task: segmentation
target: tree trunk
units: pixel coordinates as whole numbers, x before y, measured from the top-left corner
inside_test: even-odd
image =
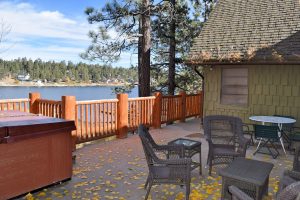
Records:
[[[146,96],[150,96],[150,49],[151,45],[150,26],[150,0],[143,0],[143,6],[142,4],[143,9],[142,20],[142,36],[143,34],[141,53],[141,62],[142,60],[140,74],[141,72],[141,81],[139,84],[140,90],[140,94],[142,97]]]
[[[175,57],[176,45],[175,34],[176,30],[175,13],[175,0],[170,0],[170,2],[172,5],[174,9],[171,11],[173,12],[172,14],[171,12],[172,20],[170,24],[170,32],[169,51],[169,62],[168,79],[168,94],[173,95],[174,95],[175,91]]]
[[[142,95],[141,87],[142,79],[142,46],[143,46],[142,44],[143,40],[142,42],[142,37],[139,36],[138,41],[138,84],[139,82],[138,89],[138,96],[141,97]],[[142,17],[143,16],[139,15],[139,34],[142,34]]]

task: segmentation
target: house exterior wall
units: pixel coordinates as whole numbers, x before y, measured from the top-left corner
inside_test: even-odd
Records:
[[[251,65],[213,66],[212,68],[206,67],[204,69],[205,80],[204,85],[204,116],[216,114],[237,116],[247,123],[252,123],[248,118],[252,115],[286,115],[295,117],[297,121],[296,125],[300,127],[300,64],[298,65]],[[248,105],[243,107],[241,106],[223,105],[220,103],[221,89],[221,72],[222,67],[227,67],[231,68],[238,67],[248,67]]]

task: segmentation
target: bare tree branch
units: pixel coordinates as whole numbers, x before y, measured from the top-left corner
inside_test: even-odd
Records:
[[[196,73],[202,78],[203,81],[204,79],[204,75],[198,70],[196,66],[193,67],[193,68]]]

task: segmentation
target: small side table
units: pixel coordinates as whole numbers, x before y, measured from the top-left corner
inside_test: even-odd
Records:
[[[237,158],[225,168],[219,171],[219,175],[222,176],[222,199],[231,199],[231,195],[228,191],[228,187],[232,185],[236,186],[243,191],[256,200],[262,200],[263,196],[268,194],[269,175],[274,165],[266,162],[248,159],[242,158]]]
[[[185,149],[185,155],[187,158],[191,158],[196,154],[198,153],[199,155],[199,162],[192,161],[192,164],[191,169],[193,170],[198,167],[199,167],[199,171],[201,176],[202,174],[202,169],[201,152],[201,144],[203,144],[199,141],[192,140],[183,138],[179,138],[169,142],[168,144],[171,145],[184,145]]]

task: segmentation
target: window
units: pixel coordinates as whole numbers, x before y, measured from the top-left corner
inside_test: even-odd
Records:
[[[248,68],[222,68],[221,95],[221,104],[230,105],[246,106],[248,102]]]

